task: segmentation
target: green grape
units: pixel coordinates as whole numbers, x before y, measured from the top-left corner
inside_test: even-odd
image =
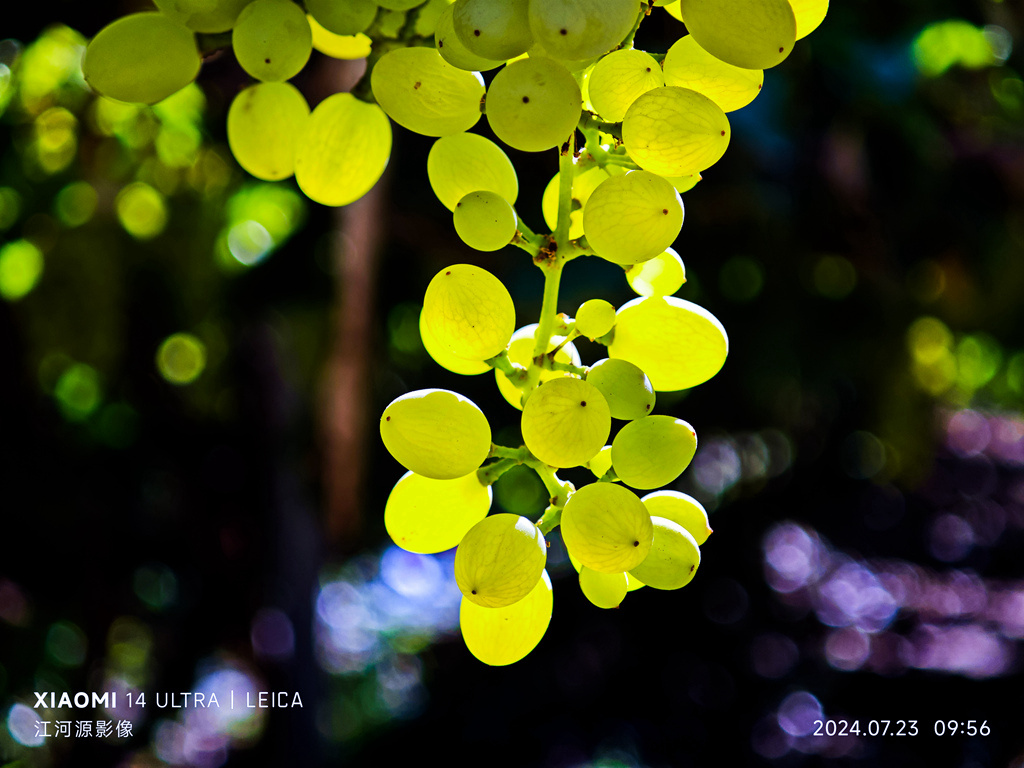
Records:
[[[448,351],[433,335],[425,321],[425,312],[421,310],[419,317],[419,330],[424,348],[435,362],[450,371],[464,375],[474,375],[483,373],[492,370],[490,366],[481,360],[468,360],[457,356]]]
[[[647,92],[638,98],[628,110],[623,121],[622,132],[623,142],[631,158],[644,169],[665,176],[682,176],[705,170],[720,159],[728,147],[731,129],[727,118],[721,108],[708,97],[689,89],[672,86],[665,86]]]
[[[681,0],[680,8],[688,30],[699,45],[711,55],[735,66],[751,69],[765,69],[776,65],[786,58],[792,50],[796,37],[796,23],[793,9],[788,0]]]
[[[407,11],[417,6],[424,4],[424,0],[376,0],[377,4],[383,8],[394,11]],[[351,0],[343,0],[348,3]]]
[[[255,177],[273,182],[293,175],[297,139],[305,127],[310,111],[304,96],[291,83],[261,83],[246,88],[233,99],[227,117],[227,135],[230,148],[239,165]]]
[[[424,301],[425,320],[430,332],[445,349],[456,356],[470,360],[485,360],[495,356],[505,349],[515,327],[515,308],[510,295],[502,283],[488,271],[472,265],[457,264],[442,270],[432,279],[426,291]]]
[[[679,194],[670,183],[657,175],[646,171],[634,171],[622,176],[613,176],[607,179],[591,194],[583,213],[583,225],[588,242],[598,256],[621,265],[634,264],[655,257],[671,245],[680,232],[684,216],[684,208]]]
[[[486,112],[489,125],[499,139],[509,146],[523,151],[534,152],[550,149],[566,142],[578,123],[582,110],[580,89],[571,73],[560,62],[547,58],[529,58],[512,62],[497,73],[491,83],[486,95]]]
[[[829,7],[829,0],[789,0],[794,13],[796,25],[796,39],[800,40],[816,29],[824,19]]]
[[[457,585],[467,599],[476,604],[488,608],[498,608],[511,605],[525,598],[533,589],[543,573],[547,555],[545,538],[537,526],[527,518],[509,513],[499,513],[484,518],[470,529],[463,538],[456,551],[454,569]]]
[[[595,477],[599,479],[605,475],[612,466],[611,455],[611,445],[605,445],[588,463],[588,467]]]
[[[579,582],[582,592],[589,601],[597,607],[606,609],[617,608],[621,603],[627,594],[628,578],[626,572],[612,573],[602,573],[583,566],[579,572]]]
[[[675,293],[686,281],[685,268],[682,260],[674,249],[668,248],[661,254],[643,263],[630,266],[625,272],[628,285],[641,297],[670,295]]]
[[[570,224],[568,236],[570,240],[576,239],[583,236],[584,232],[583,223],[583,212],[586,204],[593,192],[609,175],[604,169],[595,166],[579,174],[574,176],[572,184],[572,209],[570,213]],[[542,198],[542,211],[546,224],[554,231],[557,226],[557,222],[560,175],[555,173],[545,189]]]
[[[311,199],[324,205],[335,206],[347,205],[363,196],[380,178],[390,157],[391,143],[390,121],[379,106],[361,101],[349,93],[339,93],[328,97],[314,108],[306,124],[306,130],[297,143],[295,159],[295,176],[300,189]]]
[[[642,582],[634,575],[626,571],[627,583],[627,592],[631,592],[637,590],[647,585]]]
[[[664,84],[690,89],[706,96],[716,103],[723,112],[731,112],[749,104],[760,92],[763,82],[763,71],[758,69],[747,69],[734,66],[714,57],[699,46],[691,35],[686,35],[671,46],[664,60]]]
[[[514,331],[507,349],[508,358],[513,364],[526,368],[532,360],[535,343],[534,335],[539,324],[530,324]],[[517,409],[522,410],[523,390],[510,381],[507,375],[495,368],[496,382],[499,390],[506,400]],[[555,361],[579,366],[581,362],[578,352],[573,344],[569,342],[564,344],[555,354]],[[564,371],[541,369],[539,379],[540,383],[565,376]],[[552,336],[547,352],[562,344],[566,337],[562,336]]]
[[[529,594],[521,600],[511,605],[498,608],[487,608],[477,605],[463,596],[460,609],[460,626],[466,646],[477,659],[491,666],[505,666],[519,661],[531,652],[541,640],[549,624],[553,607],[553,594],[551,582],[547,572],[543,571],[537,583]]]
[[[446,136],[464,131],[472,127],[480,118],[480,103],[485,91],[481,75],[455,68],[444,60],[435,49],[423,47],[394,49],[383,55],[372,69],[371,84],[377,102],[393,120],[409,130],[428,136]]]
[[[702,178],[701,173],[695,173],[683,176],[662,176],[674,186],[678,192],[682,193],[688,191],[694,187]]]
[[[463,70],[483,72],[496,68],[504,64],[504,60],[495,60],[478,56],[467,49],[457,36],[454,26],[454,5],[448,5],[440,14],[434,32],[435,44],[439,53],[449,64]]]
[[[301,7],[287,0],[255,0],[241,11],[232,31],[232,46],[239,64],[249,74],[258,80],[275,82],[287,80],[299,73],[309,59],[312,49],[312,35],[310,26]]]
[[[642,489],[656,488],[674,481],[690,463],[696,451],[697,439],[693,429],[686,421],[665,415],[653,415],[633,420],[624,426],[612,442],[612,466],[619,480],[632,487]]]
[[[690,496],[676,491],[664,490],[651,493],[641,499],[650,514],[670,520],[684,528],[694,539],[698,545],[702,545],[713,531],[710,526],[706,510],[697,500]]]
[[[614,359],[603,359],[594,364],[589,371],[586,380],[598,389],[607,400],[612,418],[627,420],[639,419],[652,412],[655,404],[655,395],[653,387],[649,379],[640,368],[624,360]]]
[[[374,28],[380,37],[396,39],[400,36],[402,31],[405,27],[407,19],[407,15],[405,11],[395,11],[387,9],[381,9],[375,22]]]
[[[470,529],[487,515],[492,499],[492,487],[481,484],[475,472],[471,472],[463,477],[443,480],[427,478],[408,471],[392,489],[386,503],[384,517],[386,530],[396,545],[408,551],[423,554],[437,553],[456,547]]]
[[[521,426],[524,443],[531,453],[543,462],[555,467],[566,468],[584,464],[597,454],[608,438],[611,424],[608,406],[600,392],[592,385],[581,379],[566,376],[547,381],[531,394],[523,407]]]
[[[192,32],[155,11],[126,15],[101,29],[87,46],[82,63],[84,79],[95,91],[110,98],[127,102],[153,104],[173,94],[195,79],[202,64]]]
[[[371,53],[371,39],[362,33],[347,36],[337,35],[325,29],[311,16],[307,14],[307,20],[310,24],[313,48],[329,57],[345,60],[356,60],[365,58]]]
[[[575,557],[582,565],[601,573],[614,573],[632,570],[646,558],[651,548],[653,532],[650,516],[637,496],[630,490],[614,483],[596,482],[578,489],[569,498],[562,511],[561,524],[563,540],[571,557]]]
[[[427,159],[427,174],[432,188],[443,205],[453,212],[460,199],[470,192],[484,190],[497,193],[511,205],[515,204],[518,194],[517,174],[509,158],[499,146],[485,137],[470,133],[457,133],[438,139],[432,146]]]
[[[155,5],[165,16],[178,22],[197,32],[206,33],[216,33],[225,32],[233,28],[240,11],[253,0],[158,0],[154,0]]]
[[[588,79],[588,94],[595,111],[607,121],[613,123],[622,121],[628,109],[637,98],[648,91],[666,85],[666,77],[657,61],[645,52],[633,49],[623,49],[610,53],[598,61]]]
[[[575,328],[582,335],[591,339],[603,336],[609,332],[614,325],[616,311],[613,305],[603,299],[591,299],[583,303],[577,310],[575,321]]]
[[[691,581],[700,563],[700,550],[692,536],[683,528],[670,520],[651,515],[653,530],[653,543],[649,553],[643,562],[630,570],[630,575],[634,575],[646,585],[656,589],[665,590],[679,589]]]
[[[534,38],[551,57],[568,60],[580,60],[600,56],[615,48],[629,33],[637,21],[640,10],[639,0],[535,0],[529,3],[529,24]]]
[[[477,469],[487,457],[491,446],[491,429],[484,414],[473,402],[458,393],[439,389],[426,389],[408,393],[391,402],[380,417],[380,431],[385,447],[400,464],[419,475],[438,480],[461,478]]]
[[[457,0],[454,6],[453,17],[454,29],[463,46],[476,55],[488,59],[505,61],[525,53],[530,47],[533,41],[528,22],[528,0]]]
[[[419,6],[414,15],[413,24],[413,33],[420,37],[431,37],[434,33],[439,19],[443,12],[450,8],[452,0],[428,0]]]
[[[472,248],[482,251],[496,251],[508,245],[516,234],[518,221],[514,208],[499,194],[488,191],[475,191],[466,195],[459,201],[453,214],[453,221],[456,232],[463,241]]]
[[[690,302],[670,296],[660,297],[637,298],[619,308],[614,338],[608,348],[609,357],[628,360],[642,369],[649,377],[656,391],[672,391],[690,388],[708,380],[720,370],[728,353],[728,337],[720,322],[706,310]]]
[[[662,6],[672,17],[679,21],[683,21],[680,6],[680,0],[674,0],[674,2],[668,3]]]
[[[307,12],[325,29],[337,35],[348,36],[363,32],[370,26],[376,16],[378,4],[372,0],[344,0],[340,2],[336,0],[306,0],[305,4]]]

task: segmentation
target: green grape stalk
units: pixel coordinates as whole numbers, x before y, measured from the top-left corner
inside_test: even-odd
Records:
[[[749,104],[763,90],[764,70],[779,64],[826,16],[824,0],[429,0],[156,0],[158,10],[127,15],[102,29],[88,46],[82,66],[86,81],[105,98],[153,105],[199,77],[204,53],[227,45],[254,82],[235,96],[226,119],[229,145],[241,168],[263,181],[293,179],[307,197],[325,206],[344,206],[362,197],[380,178],[390,158],[393,125],[436,139],[425,162],[429,182],[462,242],[478,251],[520,248],[545,277],[538,322],[517,329],[514,301],[499,279],[482,267],[461,263],[441,269],[425,288],[419,326],[424,348],[441,367],[465,376],[492,373],[503,398],[520,411],[521,445],[495,445],[488,417],[460,393],[435,388],[406,393],[387,406],[380,418],[380,439],[405,471],[390,492],[383,515],[387,532],[398,546],[419,554],[455,549],[455,579],[462,593],[461,630],[469,652],[488,665],[510,665],[530,653],[546,632],[554,607],[546,538],[558,526],[585,597],[599,608],[615,608],[635,589],[679,590],[694,578],[711,528],[704,507],[686,494],[664,489],[688,467],[697,449],[697,432],[683,419],[655,412],[657,393],[689,389],[712,379],[726,361],[730,341],[720,321],[702,307],[674,296],[687,278],[683,261],[672,247],[684,223],[683,197],[726,152],[732,135],[728,114]],[[582,256],[615,263],[637,298],[617,308],[600,298],[588,299],[571,314],[559,311],[559,291],[565,267]],[[351,92],[331,94],[312,109],[291,80],[307,65],[313,49],[337,58],[366,59],[367,73]],[[518,172],[502,145],[521,152],[557,154],[559,169],[542,194],[544,230],[527,225],[517,210]],[[504,473],[523,464],[537,473],[550,498],[536,520],[509,513],[491,513],[492,485]],[[638,28],[666,13],[685,23],[686,33],[665,51],[642,51],[633,45]],[[582,336],[606,347],[606,357],[585,364],[573,342]],[[558,475],[573,466],[589,468],[594,480],[578,488]],[[484,119],[499,143],[472,131]]]

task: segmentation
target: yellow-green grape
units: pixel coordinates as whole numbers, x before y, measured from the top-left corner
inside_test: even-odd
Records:
[[[458,588],[468,600],[483,607],[496,608],[511,605],[526,597],[533,589],[543,573],[547,555],[545,538],[537,526],[527,518],[509,513],[499,513],[485,518],[473,526],[465,535],[455,551],[454,572]]]
[[[509,146],[524,151],[535,152],[550,149],[567,141],[577,124],[582,112],[581,92],[574,77],[563,65],[553,59],[540,57],[518,60],[509,64],[496,74],[487,90],[486,103],[486,114],[490,126],[499,139]]]
[[[609,175],[604,169],[595,166],[579,174],[574,176],[572,184],[572,203],[570,215],[570,224],[568,236],[570,240],[582,237],[584,233],[583,224],[583,211],[592,193]],[[557,225],[558,206],[560,175],[556,174],[547,185],[542,196],[542,211],[546,224],[554,231]]]
[[[425,3],[424,0],[376,0],[377,4],[386,9],[396,11],[406,11]]]
[[[639,580],[636,576],[628,572],[626,573],[627,581],[627,592],[635,591],[645,586],[645,584]]]
[[[523,599],[511,605],[498,608],[486,608],[475,604],[466,598],[462,598],[460,610],[460,626],[465,643],[470,652],[483,663],[493,666],[503,666],[515,663],[530,653],[542,639],[550,622],[553,606],[553,594],[551,582],[547,572],[543,571],[541,577],[530,593]]]
[[[698,545],[702,545],[713,531],[710,526],[707,513],[703,506],[694,498],[686,494],[670,490],[661,490],[648,494],[641,499],[650,514],[670,520],[687,530]]]
[[[425,320],[430,332],[443,348],[456,356],[471,360],[485,360],[495,356],[505,349],[515,327],[515,307],[505,286],[491,273],[474,265],[456,264],[438,272],[427,287],[424,299]]]
[[[597,255],[609,261],[623,265],[635,264],[657,256],[671,245],[680,232],[684,216],[683,204],[678,192],[662,177],[646,171],[634,171],[622,176],[613,176],[603,181],[591,195],[584,209],[583,224],[587,240]]]
[[[680,21],[683,21],[680,6],[680,0],[675,0],[673,2],[666,4],[663,7],[672,17]]]
[[[297,138],[305,127],[310,111],[304,96],[291,83],[259,83],[243,90],[232,101],[227,118],[227,135],[230,148],[239,165],[255,177],[269,181],[284,179],[293,174]]]
[[[194,80],[200,69],[201,61],[192,32],[187,28],[157,12],[145,12],[125,16],[102,28],[87,46],[82,63],[84,79],[95,91],[110,98],[128,102],[153,104],[176,92]]]
[[[721,108],[708,97],[689,89],[672,86],[666,86],[646,92],[631,105],[623,121],[622,132],[623,142],[631,158],[644,169],[665,176],[684,176],[704,170],[720,159],[728,147],[731,133],[729,122]]]
[[[234,25],[239,14],[252,0],[154,0],[155,5],[166,16],[197,32],[208,33],[217,33],[229,31]]]
[[[604,395],[613,418],[628,420],[638,419],[652,413],[655,403],[655,395],[653,387],[649,379],[640,368],[627,361],[618,359],[604,359],[597,362],[589,369],[586,380],[593,385]]]
[[[514,331],[506,352],[511,362],[525,368],[532,362],[535,343],[534,336],[539,324],[530,324]],[[510,381],[507,375],[495,368],[496,383],[501,394],[515,408],[522,410],[523,390]],[[557,346],[563,345],[555,354],[555,361],[579,366],[581,362],[578,351],[571,342],[563,344],[564,336],[552,336],[548,346],[549,352]],[[565,376],[564,371],[541,369],[539,379],[540,383]]]
[[[643,263],[630,266],[625,273],[628,284],[637,294],[644,297],[669,295],[673,294],[686,282],[685,267],[682,260],[674,249],[668,248],[661,254]]]
[[[491,446],[491,429],[484,414],[473,402],[458,393],[439,389],[426,389],[408,393],[392,401],[382,414],[380,421],[380,433],[385,446],[394,458],[407,469],[425,477],[440,480],[460,478],[476,470],[487,457]]]
[[[288,80],[302,70],[311,55],[312,47],[312,35],[309,23],[302,8],[289,0],[255,0],[241,11],[232,31],[232,47],[239,64],[248,74],[261,81],[281,81]]]
[[[336,0],[306,0],[305,4],[307,12],[324,28],[337,35],[348,36],[360,33],[367,29],[373,21],[377,13],[378,4],[372,0],[344,0],[340,2]]]
[[[313,109],[306,124],[306,130],[297,143],[295,159],[295,177],[300,188],[312,201],[331,206],[346,205],[362,197],[380,178],[389,160],[391,147],[391,127],[387,116],[379,106],[359,100],[350,93],[339,93],[328,97]]]
[[[650,517],[653,527],[653,543],[649,553],[643,562],[630,570],[630,575],[634,575],[646,585],[656,589],[665,590],[679,589],[689,583],[694,576],[701,559],[699,547],[691,535],[675,522],[655,516]]]
[[[731,112],[749,104],[760,92],[763,82],[763,70],[741,68],[724,62],[708,53],[700,47],[691,35],[686,35],[671,46],[664,60],[664,84],[690,89],[706,96],[716,103],[724,112]]]
[[[453,221],[456,232],[465,243],[476,250],[485,251],[496,251],[509,244],[516,234],[518,221],[514,208],[499,194],[488,191],[475,191],[466,195],[459,201],[453,214]]]
[[[528,0],[457,0],[454,7],[453,24],[455,31],[463,45],[471,52],[484,58],[505,61],[525,53],[530,47],[533,41],[528,22]]]
[[[366,58],[371,50],[371,39],[362,33],[347,36],[337,35],[325,29],[311,16],[307,15],[307,20],[310,24],[312,39],[312,45],[314,49],[330,57],[345,60],[354,60]]]
[[[604,335],[610,331],[614,325],[616,310],[612,304],[602,299],[592,299],[584,302],[577,310],[575,321],[575,328],[581,335],[593,339]]]
[[[457,133],[439,139],[433,144],[427,158],[427,174],[432,188],[443,205],[453,212],[460,199],[470,192],[484,190],[496,193],[505,199],[511,206],[515,204],[518,194],[518,181],[515,169],[505,152],[496,144],[485,137],[470,133]]]
[[[375,36],[387,38],[397,39],[405,27],[407,19],[407,15],[405,11],[395,11],[387,9],[381,9],[374,24]]]
[[[614,48],[627,36],[637,20],[640,9],[639,0],[535,0],[529,3],[529,24],[535,41],[541,45],[550,56],[566,60],[580,60],[600,56]]]
[[[421,339],[425,349],[434,361],[448,370],[463,375],[477,375],[491,370],[490,366],[481,360],[468,360],[457,356],[448,351],[433,335],[425,321],[425,313],[422,309],[419,316],[419,328]]]
[[[800,40],[816,29],[824,19],[829,7],[829,0],[790,0],[796,23],[796,39]]]
[[[480,118],[480,103],[484,93],[483,80],[479,74],[459,69],[446,62],[435,49],[423,47],[393,49],[382,56],[372,70],[371,85],[377,102],[393,120],[409,130],[428,136],[446,136],[464,131],[472,127]]]
[[[609,357],[625,359],[641,368],[651,380],[656,391],[672,391],[694,387],[708,380],[720,370],[728,353],[728,338],[724,327],[710,312],[695,304],[672,296],[652,297],[634,299],[618,309],[615,335],[608,349]]]
[[[561,523],[563,540],[571,557],[575,557],[582,565],[601,573],[615,573],[632,570],[646,558],[651,548],[653,532],[650,516],[639,498],[630,490],[614,483],[596,482],[578,489],[570,496],[563,509]]]
[[[606,609],[617,608],[621,603],[627,594],[628,582],[627,574],[623,572],[615,573],[602,573],[583,566],[579,572],[579,582],[581,590],[587,599],[597,607]]]
[[[587,463],[588,467],[595,477],[599,479],[605,475],[612,466],[611,455],[611,445],[606,445]]]
[[[445,8],[438,19],[434,32],[435,46],[442,57],[451,65],[467,71],[488,71],[504,64],[504,60],[495,60],[478,56],[470,51],[459,39],[454,28],[454,13],[455,7],[453,3]]]
[[[529,396],[523,408],[521,427],[524,444],[540,461],[555,467],[566,468],[585,464],[603,447],[610,433],[611,419],[607,403],[596,387],[581,379],[567,376],[545,382]]]
[[[786,58],[792,50],[796,37],[796,23],[793,9],[789,0],[681,0],[680,9],[689,32],[703,49],[725,62],[748,69],[766,69],[776,65]]]
[[[662,176],[675,187],[678,192],[682,193],[688,191],[694,187],[702,178],[701,173],[695,173],[684,176]]]
[[[594,67],[588,79],[588,94],[595,110],[605,120],[613,123],[622,121],[628,109],[637,98],[648,91],[666,85],[666,77],[658,63],[648,53],[634,49],[623,49],[611,53],[600,59]]]
[[[691,425],[680,419],[665,415],[654,415],[633,420],[619,431],[612,443],[612,463],[614,471],[621,481],[632,487],[646,490],[659,487],[674,481],[691,462],[697,448],[697,437]]]
[[[491,486],[481,484],[475,471],[459,478],[441,480],[429,478],[408,471],[392,489],[386,503],[384,517],[386,530],[396,545],[410,552],[425,554],[438,553],[456,547],[470,529],[487,515],[492,499]]]

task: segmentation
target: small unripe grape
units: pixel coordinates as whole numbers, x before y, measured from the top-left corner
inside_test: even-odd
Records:
[[[498,250],[509,244],[515,235],[518,221],[514,208],[500,195],[489,191],[476,191],[466,195],[459,201],[453,214],[454,227],[460,238],[469,246],[479,251],[493,251]]]
[[[576,312],[575,329],[582,335],[592,339],[603,336],[611,330],[615,321],[615,307],[607,301],[600,299],[591,299],[583,303]]]

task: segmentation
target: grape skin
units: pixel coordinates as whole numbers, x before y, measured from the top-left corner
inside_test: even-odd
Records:
[[[532,57],[510,63],[496,74],[487,92],[485,108],[489,125],[501,141],[513,148],[529,152],[543,151],[563,144],[575,128],[582,113],[582,105],[580,89],[572,75],[565,67],[553,59]]]
[[[657,516],[651,516],[653,532],[652,546],[646,559],[640,564],[630,570],[630,575],[634,575],[646,585],[659,590],[675,590],[687,585],[693,578],[700,563],[701,555],[699,547],[689,532],[674,522]]]
[[[670,247],[661,254],[643,263],[630,266],[626,271],[627,283],[641,297],[672,295],[686,282],[685,267],[677,252]]]
[[[628,109],[637,98],[652,89],[666,85],[666,77],[658,63],[646,52],[631,49],[615,51],[603,57],[595,65],[588,79],[588,93],[595,110],[608,122],[621,122]]]
[[[606,358],[595,363],[588,371],[587,381],[595,386],[606,398],[613,418],[627,420],[639,419],[652,413],[655,403],[655,395],[653,387],[649,379],[641,369],[625,360]]]
[[[410,552],[425,554],[437,553],[456,547],[470,529],[487,515],[492,499],[492,487],[482,485],[474,471],[460,478],[440,480],[423,477],[409,471],[397,482],[390,493],[385,506],[384,520],[386,530],[396,545]]]
[[[697,440],[694,430],[687,422],[665,415],[653,415],[633,420],[619,431],[612,443],[612,466],[621,481],[634,488],[649,489],[660,487],[674,481],[690,463],[696,450]]]
[[[563,540],[570,555],[587,567],[602,573],[615,573],[633,569],[647,557],[653,538],[653,529],[649,515],[637,496],[627,488],[612,483],[596,482],[578,489],[570,496],[563,509],[561,523]]]
[[[465,48],[476,55],[489,59],[505,61],[525,53],[534,42],[528,24],[528,0],[457,0],[454,7],[453,24],[455,31]]]
[[[274,181],[286,178],[293,174],[297,138],[304,129],[310,112],[307,102],[301,92],[289,83],[261,83],[242,90],[232,102],[227,116],[227,135],[232,154],[243,168],[257,178]]]
[[[670,490],[661,490],[648,494],[641,499],[652,516],[662,517],[676,523],[688,531],[698,545],[703,545],[712,532],[706,510],[697,500],[686,494]]]
[[[431,186],[441,203],[453,212],[460,198],[473,191],[484,190],[499,194],[513,206],[518,198],[518,181],[515,169],[508,157],[498,145],[486,138],[472,133],[457,133],[438,139],[432,146],[427,159],[427,173]]]
[[[504,351],[515,327],[515,307],[507,290],[498,279],[484,269],[471,265],[457,264],[442,270],[431,280],[424,297],[425,321],[431,333],[443,347],[456,356],[470,360],[486,360]]]
[[[684,217],[684,210],[681,198],[671,184],[655,174],[644,171],[633,171],[623,176],[612,176],[601,183],[588,199],[583,216],[584,231],[590,245],[598,256],[618,264],[629,265],[655,257],[671,245],[680,232]]]
[[[551,56],[566,60],[581,60],[604,55],[624,39],[636,21],[640,8],[639,0],[533,0],[529,5],[529,23],[534,39]]]
[[[524,517],[507,513],[499,513],[485,518],[471,528],[462,540],[456,551],[454,567],[456,581],[464,596],[473,603],[488,608],[498,608],[511,605],[526,597],[535,587],[543,572],[546,559],[546,540],[534,523]]]
[[[725,62],[748,69],[766,69],[776,65],[786,58],[792,50],[796,39],[796,20],[789,0],[681,0],[680,8],[689,32],[704,50]]]
[[[628,582],[627,574],[623,572],[611,573],[601,573],[582,565],[579,574],[579,583],[582,591],[589,601],[597,607],[605,609],[611,609],[619,606],[627,594]]]
[[[465,243],[474,249],[487,252],[499,250],[509,244],[515,235],[518,221],[515,211],[511,205],[498,194],[486,191],[475,191],[464,196],[457,205],[453,215],[453,221],[456,232]]]
[[[763,83],[763,71],[736,67],[720,60],[700,48],[691,35],[686,35],[671,46],[664,60],[664,84],[691,89],[708,97],[726,113],[745,107],[759,94]]]
[[[264,81],[282,81],[290,79],[301,71],[309,59],[312,49],[312,33],[305,12],[297,5],[286,0],[255,0],[241,11],[232,31],[232,45],[238,62],[246,72],[255,78]]]
[[[511,605],[498,608],[484,608],[463,597],[460,608],[460,626],[465,644],[472,654],[483,663],[493,666],[505,666],[521,660],[535,648],[546,632],[551,618],[553,605],[553,594],[551,582],[547,572],[543,571],[532,591],[523,599]]]
[[[604,445],[610,433],[611,419],[607,403],[598,390],[586,381],[567,376],[547,381],[531,394],[524,405],[521,423],[523,440],[527,447],[538,459],[551,466],[565,468],[581,465],[590,460]]]
[[[505,61],[484,58],[469,51],[459,39],[454,27],[454,5],[448,5],[442,12],[437,22],[434,33],[436,47],[441,56],[449,63],[457,68],[469,71],[487,71],[503,65]]]

